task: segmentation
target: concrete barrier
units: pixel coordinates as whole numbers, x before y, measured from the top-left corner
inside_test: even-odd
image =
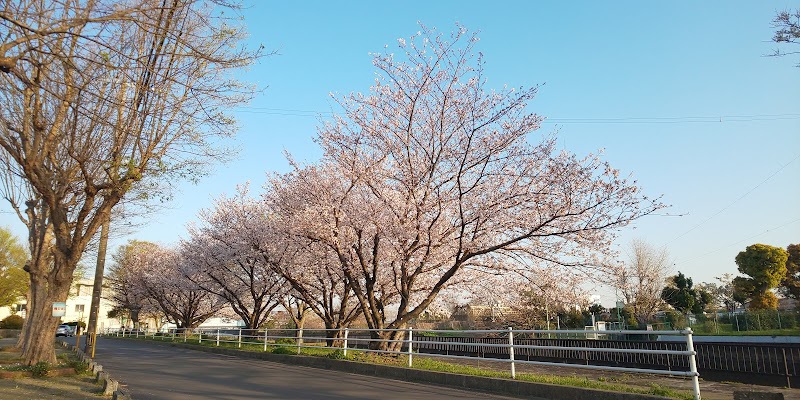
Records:
[[[112,399],[115,400],[131,400],[130,393],[125,389],[119,389],[113,393],[113,395]]]
[[[105,396],[112,396],[114,392],[118,390],[119,385],[117,381],[113,379],[106,377],[106,378],[103,383],[103,390],[102,394]]]
[[[111,378],[108,372],[104,371],[102,365],[96,362],[78,347],[69,345],[65,342],[59,342],[62,346],[67,347],[74,352],[82,363],[86,364],[91,372],[95,374],[95,383],[103,385],[103,396],[113,396],[114,399],[127,400],[133,399],[128,391],[121,391],[119,388],[119,382]]]

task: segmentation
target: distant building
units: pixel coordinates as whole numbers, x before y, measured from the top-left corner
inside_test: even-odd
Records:
[[[84,321],[84,323],[88,324],[93,288],[93,280],[81,280],[74,284],[66,301],[66,315],[60,319],[63,323]],[[108,318],[107,314],[114,307],[111,303],[105,299],[101,299],[98,317],[98,331],[108,328],[119,328],[121,325],[119,320]],[[4,318],[9,315],[15,314],[23,317],[27,317],[27,307],[26,300],[23,298],[13,305],[5,307],[0,307],[0,319]]]

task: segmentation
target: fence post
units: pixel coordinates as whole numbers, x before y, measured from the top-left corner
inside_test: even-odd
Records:
[[[763,330],[763,327],[760,320],[760,313],[756,312],[757,322],[758,328],[756,329],[760,330]]]
[[[302,339],[303,335],[303,329],[301,328],[299,328],[297,332],[297,338],[296,342],[297,344],[297,354],[300,354],[301,348]]]
[[[348,344],[348,340],[349,328],[346,327],[344,330],[343,352],[343,354],[346,358],[347,354]]]
[[[220,338],[220,331],[221,330],[217,329],[216,336],[216,344],[217,348],[219,346]]]
[[[408,330],[408,368],[412,367],[413,353],[413,327],[409,327]]]
[[[509,357],[511,361],[510,363],[511,365],[511,375],[512,379],[516,379],[515,362],[514,363],[515,357],[514,352],[513,335],[513,331],[512,327],[508,327],[509,339]]]
[[[699,374],[697,372],[696,358],[696,354],[693,343],[692,334],[692,328],[687,328],[684,332],[686,335],[686,341],[687,349],[690,353],[688,357],[690,371],[693,375],[692,376],[694,395],[695,400],[700,400]]]
[[[780,315],[780,311],[778,310],[776,310],[778,323],[778,328],[779,330],[783,328],[782,327]]]
[[[268,330],[269,329],[265,328],[264,339],[263,347],[263,351],[266,352],[267,350],[268,331]]]
[[[718,336],[719,333],[718,320],[718,314],[715,310],[714,315],[714,320],[715,332]]]
[[[791,381],[788,366],[785,347],[783,348],[782,349],[783,360],[785,375],[786,375],[787,387],[791,389]]]
[[[240,327],[238,334],[238,348],[241,348],[242,344],[242,330]]]
[[[201,344],[202,342],[202,330],[199,330],[198,333],[198,344]]]

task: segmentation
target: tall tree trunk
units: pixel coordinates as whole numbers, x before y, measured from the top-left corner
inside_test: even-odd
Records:
[[[21,349],[23,348],[29,323],[31,321],[30,314],[31,316],[32,299],[30,287],[26,295],[26,306],[25,317],[16,346],[16,348]],[[25,270],[27,271],[30,269],[26,263]]]
[[[27,365],[32,365],[42,361],[52,364],[56,363],[54,340],[55,331],[60,322],[60,317],[52,317],[52,303],[57,302],[64,302],[68,296],[71,281],[55,279],[49,280],[42,279],[39,274],[31,273],[31,301],[28,306],[28,321],[22,345],[22,354],[23,362]]]

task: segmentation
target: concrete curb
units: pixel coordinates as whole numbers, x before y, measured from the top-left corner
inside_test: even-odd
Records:
[[[604,390],[573,387],[498,378],[481,377],[373,364],[319,357],[253,352],[234,349],[211,347],[183,343],[165,342],[160,344],[218,354],[228,355],[243,358],[256,359],[292,365],[332,370],[362,375],[386,378],[416,383],[440,385],[461,389],[527,398],[534,398],[556,400],[590,399],[597,400],[670,400],[669,398],[651,395],[613,392]]]
[[[81,348],[77,346],[71,346],[65,342],[57,342],[75,352],[82,363],[86,364],[89,369],[95,376],[95,383],[103,385],[103,390],[102,395],[107,396],[113,396],[113,399],[126,400],[131,400],[132,398],[127,390],[119,388],[119,382],[111,378],[107,372],[103,370],[103,366],[100,364],[95,362],[92,358],[85,354]]]

